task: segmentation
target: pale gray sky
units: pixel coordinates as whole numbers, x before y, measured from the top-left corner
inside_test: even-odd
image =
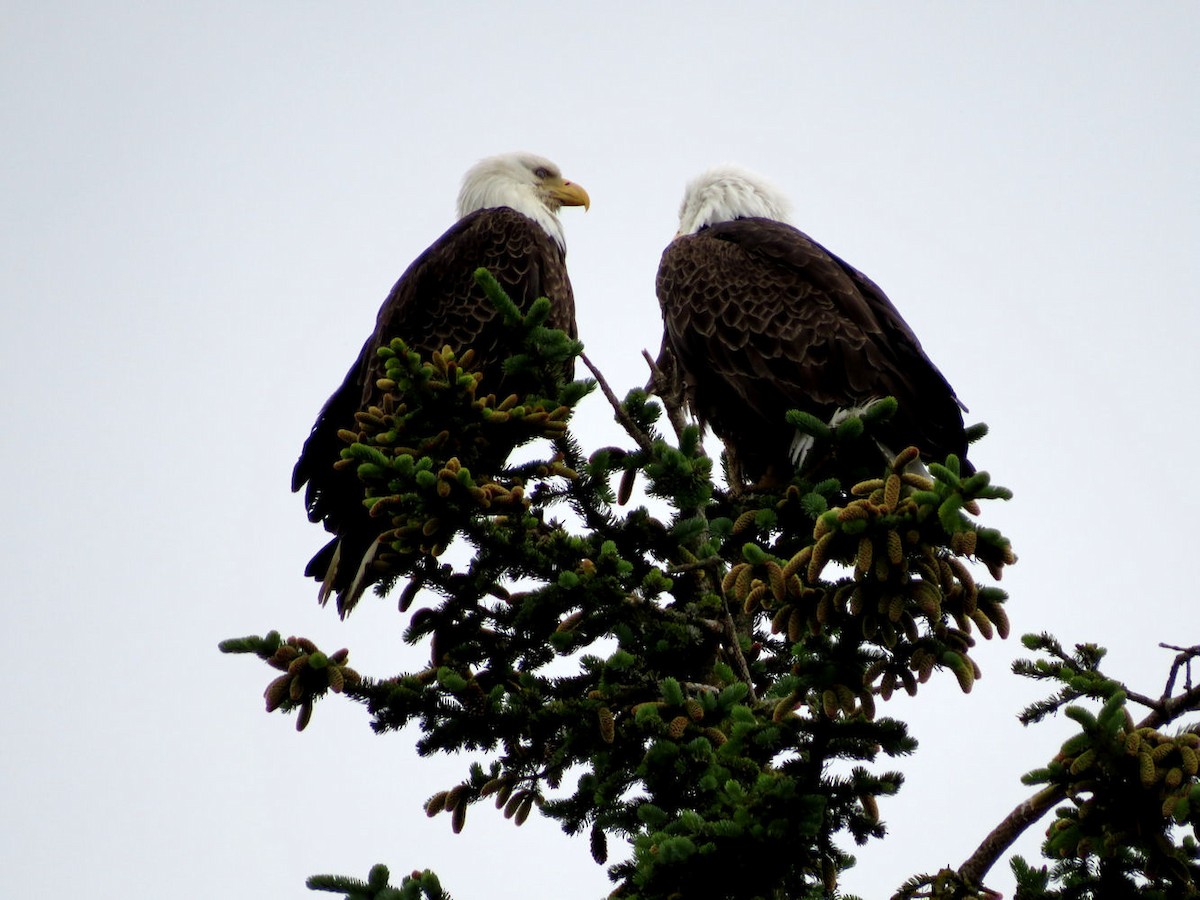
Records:
[[[1111,647],[1111,670],[1153,694],[1169,659],[1156,641],[1195,643],[1192,518],[1200,493],[1187,473],[1196,439],[1200,125],[1200,7],[1193,4],[801,4],[65,3],[42,0],[0,12],[0,266],[5,284],[0,349],[6,426],[0,434],[9,597],[0,614],[11,679],[0,700],[0,895],[16,897],[303,897],[308,874],[434,867],[459,900],[501,896],[601,898],[610,887],[585,847],[535,815],[521,830],[479,807],[459,837],[421,811],[422,800],[461,777],[466,762],[415,759],[412,734],[374,738],[357,706],[324,702],[304,735],[261,709],[266,667],[215,653],[218,639],[276,628],[350,650],[356,668],[381,677],[420,663],[425,654],[404,647],[393,601],[367,600],[346,623],[319,607],[302,567],[323,538],[287,487],[292,463],[319,407],[346,371],[395,277],[450,224],[460,175],[482,155],[523,148],[549,156],[592,194],[592,212],[564,211],[581,337],[619,392],[645,381],[640,349],[657,347],[660,323],[652,281],[687,179],[714,163],[737,162],[766,174],[792,197],[796,224],[881,283],[990,436],[972,455],[1017,497],[985,518],[1012,537],[1021,560],[1005,579],[1015,633],[1044,630]],[[900,797],[881,806],[893,835],[862,850],[846,887],[884,898],[910,874],[960,862],[1026,791],[1016,779],[1057,751],[1062,724],[1023,733],[1013,716],[1036,692],[1006,671],[1021,649],[1015,638],[978,649],[986,677],[964,698],[949,677],[883,709],[909,721],[922,744]],[[593,397],[576,420],[586,441],[618,440],[604,403]]]

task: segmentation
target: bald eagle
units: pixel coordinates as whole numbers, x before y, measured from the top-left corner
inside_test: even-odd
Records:
[[[674,388],[702,424],[708,424],[726,446],[732,486],[739,490],[744,479],[767,486],[790,480],[812,442],[785,421],[787,410],[799,408],[827,422],[885,396],[895,396],[900,408],[878,437],[894,453],[915,444],[927,460],[967,452],[961,405],[950,385],[923,351],[915,334],[880,288],[861,273],[787,222],[789,205],[779,191],[758,176],[731,165],[706,171],[687,186],[681,208],[678,234],[662,255],[656,288],[665,324],[660,368],[677,379]]]
[[[323,605],[334,591],[343,617],[357,602],[366,588],[380,578],[371,567],[384,526],[368,515],[363,503],[363,489],[352,469],[334,470],[344,444],[337,431],[355,428],[355,413],[379,402],[381,392],[375,386],[386,370],[376,351],[398,337],[424,356],[447,345],[461,353],[471,347],[488,390],[502,396],[506,386],[501,365],[508,354],[502,345],[502,317],[473,279],[476,268],[486,267],[522,310],[543,295],[552,302],[547,325],[576,336],[573,294],[565,266],[565,239],[558,211],[563,206],[590,206],[589,196],[582,187],[564,179],[556,164],[530,153],[513,153],[483,159],[466,173],[458,199],[458,221],[414,261],[396,283],[380,309],[374,329],[342,383],[321,410],[293,470],[292,491],[307,486],[305,497],[309,518],[336,536],[311,559],[305,573],[321,582],[319,598]]]

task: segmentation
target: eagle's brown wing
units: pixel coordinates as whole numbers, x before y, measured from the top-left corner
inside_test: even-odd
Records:
[[[839,408],[854,407],[890,394],[901,404],[888,436],[901,447],[913,442],[932,458],[965,451],[961,413],[953,390],[924,353],[914,333],[878,287],[797,229],[773,220],[750,218],[720,223],[673,241],[664,252],[658,275],[658,294],[664,317],[664,345],[675,356],[693,412],[734,450],[749,477],[761,477],[770,467],[785,468],[794,430],[784,421],[787,409],[800,408],[826,420]]]
[[[375,328],[343,382],[322,408],[293,470],[292,490],[307,486],[305,500],[311,522],[321,522],[336,537],[311,559],[305,573],[324,582],[322,601],[330,590],[338,592],[338,610],[345,614],[374,579],[356,578],[360,563],[382,530],[362,506],[362,489],[353,470],[334,470],[345,443],[338,437],[339,429],[355,429],[355,413],[379,401],[381,392],[375,387],[385,368],[376,351],[398,337],[424,356],[447,345],[459,353],[474,348],[477,366],[484,376],[482,390],[502,396],[517,386],[508,384],[501,367],[510,350],[502,345],[504,331],[500,314],[474,280],[475,269],[485,266],[519,307],[526,310],[535,299],[544,295],[552,301],[548,325],[577,336],[573,297],[562,250],[536,222],[507,207],[476,211],[461,219],[414,261],[396,283],[378,313]]]

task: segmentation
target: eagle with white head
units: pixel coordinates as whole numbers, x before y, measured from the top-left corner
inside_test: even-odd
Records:
[[[307,486],[305,497],[310,522],[320,522],[335,536],[310,560],[305,573],[321,582],[319,597],[323,604],[335,592],[339,611],[343,617],[358,601],[365,589],[382,577],[372,566],[384,525],[368,515],[354,469],[334,469],[344,445],[338,430],[355,428],[355,413],[377,404],[383,392],[375,386],[386,370],[376,351],[398,337],[424,357],[448,345],[460,352],[473,349],[488,392],[503,396],[506,386],[502,363],[507,356],[501,315],[474,280],[476,268],[486,267],[519,307],[526,310],[536,298],[547,297],[552,305],[546,325],[577,336],[573,295],[565,264],[565,239],[558,213],[562,206],[591,206],[586,190],[563,177],[558,167],[543,157],[523,152],[484,158],[466,173],[458,199],[458,221],[416,259],[395,284],[378,313],[375,328],[339,388],[323,406],[293,470],[292,490]]]
[[[785,421],[787,410],[801,409],[827,422],[888,395],[897,398],[899,410],[879,431],[878,438],[894,452],[916,444],[925,459],[939,460],[953,452],[963,459],[967,448],[961,406],[953,389],[924,352],[915,334],[877,284],[790,224],[787,198],[761,177],[732,165],[709,170],[688,184],[681,207],[678,234],[662,254],[656,288],[665,324],[660,366],[701,424],[708,424],[725,445],[734,489],[740,490],[745,480],[767,487],[790,481],[810,443]]]

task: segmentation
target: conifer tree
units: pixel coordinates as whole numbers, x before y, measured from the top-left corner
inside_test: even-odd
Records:
[[[419,723],[419,754],[473,750],[484,758],[427,799],[426,812],[462,830],[472,807],[493,805],[518,826],[536,811],[588,840],[596,863],[606,866],[614,840],[629,846],[608,869],[617,896],[631,900],[839,897],[839,876],[854,860],[834,840],[844,833],[860,844],[884,837],[878,799],[896,794],[904,781],[895,761],[916,749],[904,723],[886,715],[888,699],[899,689],[914,696],[929,679],[952,677],[966,693],[982,673],[971,653],[978,639],[1009,635],[1007,596],[993,582],[1016,560],[1007,537],[978,523],[986,503],[1010,496],[983,471],[965,477],[955,457],[921,468],[916,447],[864,470],[872,429],[896,411],[890,398],[832,427],[799,413],[789,421],[815,438],[821,462],[780,490],[722,490],[695,428],[676,407],[635,390],[619,401],[602,378],[563,382],[548,396],[496,397],[473,369],[470,349],[448,348],[424,360],[397,340],[386,349],[385,399],[346,433],[340,466],[355,467],[370,514],[381,522],[380,594],[396,593],[409,642],[429,646],[430,663],[417,671],[366,677],[350,667],[348,650],[326,653],[305,638],[270,634],[222,642],[224,652],[256,654],[279,672],[265,690],[267,710],[294,713],[298,730],[310,724],[316,703],[333,692],[364,706],[377,733]],[[962,868],[911,878],[896,897],[988,897],[986,873],[1020,832],[1055,808],[1045,845],[1053,869],[1015,860],[1021,898],[1112,897],[1134,888],[1154,897],[1192,896],[1198,874],[1194,830],[1200,810],[1195,729],[1165,731],[1200,702],[1187,668],[1198,648],[1181,648],[1161,698],[1144,698],[1100,673],[1101,649],[1085,645],[1068,654],[1049,634],[1025,640],[1043,659],[1018,665],[1019,674],[1061,684],[1055,696],[1025,712],[1029,723],[1061,708],[1081,729],[1046,766],[1025,778],[1039,792],[990,833]],[[512,328],[512,367],[565,372],[582,347],[544,325],[548,304],[538,301],[523,316],[483,269],[477,276]],[[365,878],[314,876],[308,886],[356,900],[441,900],[448,897],[433,872],[413,872],[394,887],[381,864]],[[626,445],[584,449],[571,430],[574,408],[599,385],[629,437]],[[466,563],[444,561],[451,541],[469,547]],[[1136,701],[1150,712],[1137,722],[1127,707]]]

